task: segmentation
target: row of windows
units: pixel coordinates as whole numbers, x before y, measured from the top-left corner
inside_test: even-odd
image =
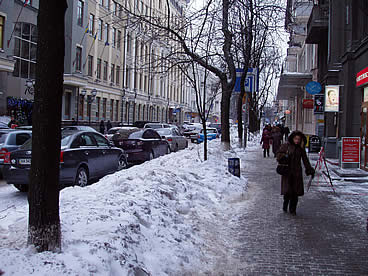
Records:
[[[107,106],[108,98],[102,98],[102,107],[101,104],[101,97],[96,97],[96,99],[93,103],[89,104],[86,102],[84,98],[80,98],[78,109],[79,116],[82,120],[88,118],[93,118],[97,121],[101,119],[107,120],[108,119],[112,121],[119,121],[119,100],[109,99],[110,108],[109,117],[107,117]],[[65,116],[70,117],[70,105],[71,95],[69,92],[70,96],[66,97],[65,106]],[[95,117],[92,112],[92,106],[95,105],[96,109]],[[87,111],[85,114],[85,105],[87,105]],[[66,102],[69,100],[69,103]]]
[[[91,13],[89,19],[88,29],[88,33],[92,36],[96,35],[99,40],[105,40],[106,44],[110,46],[110,41],[113,48],[114,47],[115,47],[120,50],[121,46],[122,34],[120,30],[118,30],[114,27],[112,27],[111,32],[111,42],[110,39],[110,26],[108,23],[104,23],[102,19],[98,19],[98,26],[97,33],[95,33],[95,17],[96,16]]]
[[[102,60],[99,58],[97,59],[97,63],[95,71],[94,70],[94,60],[93,56],[89,55],[87,59],[87,64],[88,62],[87,69],[87,75],[91,77],[93,77],[94,73],[95,73],[97,79],[101,79]],[[116,83],[118,86],[120,82],[120,75],[121,67],[111,63],[109,81],[112,83]],[[103,79],[104,81],[108,81],[108,62],[104,60],[103,65]]]

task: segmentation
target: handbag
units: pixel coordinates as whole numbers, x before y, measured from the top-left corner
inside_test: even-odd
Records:
[[[276,169],[276,172],[281,175],[283,176],[287,176],[289,173],[289,147],[288,147],[286,155],[280,161]]]

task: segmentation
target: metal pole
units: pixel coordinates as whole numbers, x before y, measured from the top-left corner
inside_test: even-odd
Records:
[[[78,86],[77,93],[77,102],[76,100],[77,108],[77,112],[76,117],[77,115],[76,123],[78,126],[79,118],[79,108],[80,94],[79,95],[80,91],[80,89]]]

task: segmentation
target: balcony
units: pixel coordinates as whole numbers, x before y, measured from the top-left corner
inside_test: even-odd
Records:
[[[327,39],[328,26],[329,16],[329,6],[327,5],[315,5],[312,10],[311,14],[308,21],[307,28],[307,34],[306,43],[309,44],[317,44],[321,42],[323,40]]]

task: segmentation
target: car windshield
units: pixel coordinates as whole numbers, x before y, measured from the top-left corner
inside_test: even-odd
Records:
[[[130,128],[128,129],[119,129],[113,137],[118,137],[120,139],[126,139],[130,138],[130,136],[131,134],[136,132],[140,130],[137,128]]]
[[[216,134],[216,130],[214,129],[207,129],[207,134]],[[201,133],[204,133],[204,131],[202,128]]]
[[[111,129],[106,133],[109,134],[115,134],[119,129],[118,128],[116,129],[113,128]]]
[[[8,135],[8,133],[0,133],[0,143],[5,143],[6,139]]]
[[[129,139],[138,139],[142,138],[142,134],[145,132],[141,131],[136,131],[138,132],[131,133],[128,138]]]
[[[161,136],[170,135],[171,135],[171,130],[169,129],[158,129],[157,131]]]
[[[146,124],[145,128],[150,128],[157,129],[162,128],[162,124]]]
[[[69,142],[72,136],[72,133],[62,133],[61,142],[61,147],[66,146]],[[25,150],[32,150],[32,138],[29,138],[20,148],[20,149]]]

